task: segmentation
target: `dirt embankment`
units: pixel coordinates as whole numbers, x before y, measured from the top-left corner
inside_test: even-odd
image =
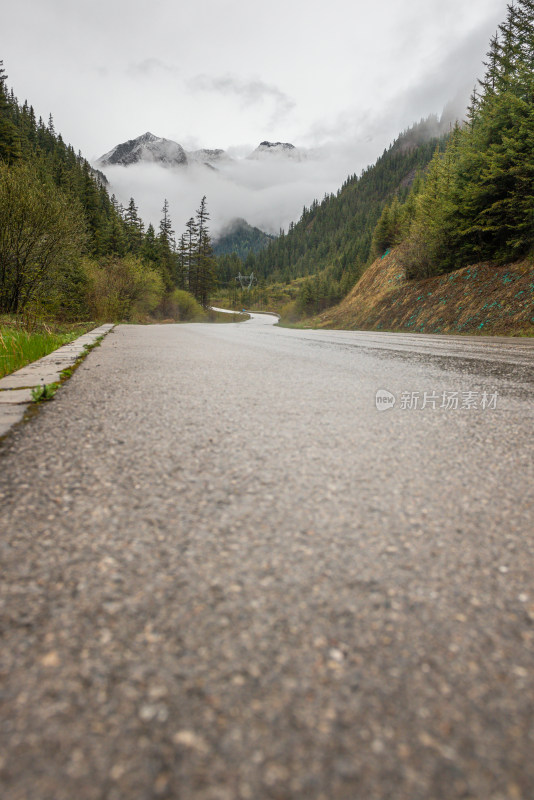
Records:
[[[496,267],[486,263],[477,264],[442,276],[417,281],[404,279],[404,270],[395,250],[371,265],[351,292],[339,305],[314,318],[313,322],[319,327],[454,334],[458,333],[504,335],[534,335],[534,262],[530,260],[501,267]]]

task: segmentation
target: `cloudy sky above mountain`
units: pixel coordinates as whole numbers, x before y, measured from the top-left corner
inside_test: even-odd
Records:
[[[18,0],[3,9],[0,36],[0,55],[19,100],[28,99],[45,119],[52,110],[58,131],[91,159],[148,130],[181,143],[185,148],[220,147],[244,154],[264,139],[288,141],[303,147],[321,147],[337,153],[334,166],[316,181],[302,173],[298,182],[314,193],[306,201],[336,188],[343,177],[373,161],[400,131],[428,113],[441,113],[446,103],[453,103],[459,115],[481,69],[489,38],[507,12],[505,0],[413,0],[406,4],[388,0],[372,4],[365,0],[277,0],[259,4],[243,0],[205,0],[200,5],[173,0],[76,0]],[[298,190],[293,206],[302,199]]]

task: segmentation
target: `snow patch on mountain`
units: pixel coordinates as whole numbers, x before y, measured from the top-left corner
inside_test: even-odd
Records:
[[[249,156],[250,159],[270,158],[274,156],[276,157],[289,158],[295,160],[300,160],[305,157],[303,151],[297,148],[291,143],[263,141]]]
[[[158,137],[148,132],[134,139],[120,144],[99,158],[97,162],[101,166],[116,165],[128,166],[142,161],[147,162],[159,163],[166,166],[177,166],[186,165],[188,161],[187,154],[181,145],[173,141]]]
[[[187,154],[188,161],[196,163],[202,163],[211,165],[231,160],[226,152],[222,149],[200,149],[193,151],[188,151]]]
[[[99,167],[120,166],[128,166],[139,163],[154,163],[167,167],[181,167],[189,165],[201,165],[214,169],[230,165],[235,160],[224,150],[219,148],[213,149],[204,148],[192,151],[187,151],[177,142],[163,138],[148,132],[138,137],[119,144],[98,159],[96,163]],[[301,161],[307,157],[308,153],[287,142],[277,142],[263,141],[253,152],[248,155],[248,159],[267,161],[273,159],[281,160]]]

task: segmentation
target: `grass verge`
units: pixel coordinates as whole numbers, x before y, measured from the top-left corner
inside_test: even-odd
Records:
[[[94,323],[82,323],[69,326],[63,325],[48,325],[40,323],[27,326],[23,321],[7,316],[0,316],[0,378],[5,376],[69,343],[94,327]]]
[[[248,313],[238,312],[232,314],[214,311],[213,309],[209,309],[208,314],[208,321],[218,323],[231,323],[242,322],[250,319],[250,315]]]

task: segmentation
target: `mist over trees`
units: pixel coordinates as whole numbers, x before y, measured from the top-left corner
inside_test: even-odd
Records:
[[[345,296],[367,265],[393,247],[400,246],[399,256],[409,278],[424,278],[482,261],[505,263],[532,254],[534,244],[534,0],[522,0],[508,7],[507,16],[490,43],[483,77],[474,90],[465,120],[445,132],[431,121],[425,121],[401,135],[383,156],[359,177],[351,175],[336,195],[328,195],[304,209],[300,220],[261,253],[247,258],[246,268],[268,281],[289,281],[304,275],[311,276],[300,286],[293,310],[296,317],[317,313]]]
[[[245,260],[250,253],[258,253],[276,238],[273,234],[268,234],[256,227],[249,225],[243,218],[237,218],[224,228],[218,235],[214,243],[214,253],[218,256],[226,255],[235,253],[240,259]]]
[[[373,235],[384,208],[396,197],[396,203],[404,202],[421,182],[421,178],[437,147],[444,148],[448,134],[442,132],[450,127],[433,117],[418,123],[400,135],[375,163],[359,175],[350,175],[337,193],[325,195],[322,201],[314,200],[309,208],[305,207],[298,222],[290,224],[289,229],[258,253],[250,252],[243,262],[234,256],[224,255],[219,258],[220,283],[230,288],[238,272],[254,273],[261,285],[279,282],[284,283],[307,277],[301,284],[291,314],[296,317],[317,313],[339,302],[352,288],[373,256],[376,248]]]
[[[255,274],[260,288],[268,284],[298,282],[295,310],[300,314],[312,314],[343,299],[372,260],[397,245],[408,278],[423,278],[481,261],[502,263],[532,254],[534,243],[534,0],[520,0],[508,7],[507,16],[490,42],[483,76],[474,90],[466,119],[452,127],[435,118],[422,121],[400,135],[375,163],[358,175],[350,175],[338,191],[304,207],[300,219],[257,252],[253,252],[259,240],[252,226],[243,227],[217,260],[209,233],[209,214],[205,196],[177,237],[168,201],[164,201],[159,225],[145,228],[133,197],[124,208],[114,196],[109,196],[106,179],[56,133],[52,116],[45,125],[26,101],[21,106],[6,85],[6,76],[0,64],[0,311],[16,313],[29,307],[68,318],[88,318],[95,315],[134,318],[145,315],[174,316],[177,292],[188,292],[205,308],[216,288],[234,287],[237,273]]]
[[[217,264],[213,251],[208,227],[209,215],[206,199],[204,195],[196,212],[196,216],[189,219],[186,225],[186,231],[181,235],[178,248],[177,263],[177,286],[190,292],[203,307],[207,307],[209,298],[215,287],[217,282],[216,276]]]
[[[314,200],[309,208],[305,207],[298,222],[290,224],[288,231],[283,233],[266,248],[247,261],[247,265],[259,276],[283,281],[316,273],[326,268],[335,268],[339,278],[347,270],[357,276],[368,261],[374,229],[386,202],[396,193],[404,200],[417,173],[427,166],[440,139],[427,136],[427,132],[435,130],[434,126],[429,127],[427,121],[422,121],[401,135],[377,161],[359,175],[350,175],[336,194],[325,195],[322,201]]]
[[[531,253],[534,246],[534,1],[519,0],[515,5],[509,5],[506,19],[490,42],[485,73],[473,92],[465,124],[455,128],[444,151],[436,151],[420,191],[407,207],[386,210],[392,216],[403,217],[403,236],[394,230],[396,222],[382,218],[379,224],[386,231],[383,243],[389,238],[393,244],[404,238],[402,257],[408,277],[424,277],[449,271],[480,261],[503,263],[519,259]]]
[[[195,240],[195,247],[186,271],[181,268],[168,203],[165,199],[158,231],[150,224],[146,231],[134,199],[124,208],[114,196],[109,196],[105,176],[95,169],[56,132],[52,115],[46,124],[41,118],[37,120],[32,106],[25,102],[21,105],[6,85],[7,76],[0,61],[0,312],[15,314],[31,308],[37,313],[65,319],[103,318],[128,319],[152,315],[180,314],[179,304],[168,300],[175,290],[193,288],[198,301],[207,306],[214,283],[214,263],[207,225],[208,216],[205,197],[201,203],[202,217]]]

